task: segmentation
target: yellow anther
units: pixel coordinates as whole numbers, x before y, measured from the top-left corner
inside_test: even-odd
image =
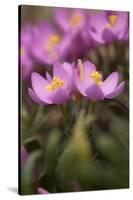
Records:
[[[47,85],[45,88],[50,91],[52,90],[53,92],[54,88],[52,85]]]
[[[116,24],[117,20],[117,16],[115,15],[109,15],[108,18],[107,28],[111,28]]]
[[[62,87],[64,84],[64,80],[63,82],[60,78],[56,77],[53,77],[52,81],[50,85],[45,86],[45,90],[46,89],[50,91],[53,91],[58,88]]]
[[[73,14],[70,19],[70,23],[73,27],[74,26],[78,25],[81,21],[82,17],[81,16],[77,14]]]
[[[53,34],[49,36],[48,39],[47,46],[46,46],[48,51],[52,51],[55,46],[56,45],[60,42],[61,38],[59,35]]]
[[[102,86],[102,80],[101,82],[102,75],[97,71],[93,71],[90,76],[95,82],[96,84],[100,86],[101,84]]]

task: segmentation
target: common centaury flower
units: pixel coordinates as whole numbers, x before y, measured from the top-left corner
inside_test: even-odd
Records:
[[[21,75],[21,79],[24,80],[28,78],[33,68],[33,60],[30,53],[30,48],[32,37],[32,31],[33,31],[31,26],[29,24],[25,24],[22,28],[21,30],[20,39],[20,65]]]
[[[107,11],[99,11],[95,13],[94,13],[89,16],[88,23],[89,28],[88,31],[89,33],[95,41],[102,43],[110,42],[114,40],[119,40],[127,38],[128,32],[128,14],[127,12]]]
[[[71,65],[67,63],[64,63],[63,65],[57,62],[53,65],[53,77],[51,77],[47,72],[46,74],[46,78],[43,77],[37,73],[33,72],[31,77],[32,83],[32,85],[33,89],[29,88],[28,92],[29,92],[30,97],[36,102],[40,104],[61,104],[68,100],[71,96],[72,90],[72,81],[71,76],[72,78],[72,72],[71,70],[73,69]]]
[[[67,53],[67,48],[69,44],[69,35],[64,35],[60,34],[60,32],[54,29],[50,23],[46,22],[42,22],[36,26],[34,35],[31,46],[31,51],[34,58],[38,63],[47,64],[52,64],[56,61],[60,60],[60,59],[64,58]]]
[[[84,96],[94,101],[101,100],[106,99],[104,98],[110,99],[114,98],[121,94],[125,86],[125,82],[123,80],[119,85],[118,82],[119,78],[119,74],[118,72],[114,72],[112,73],[104,80],[101,72],[97,71],[95,65],[88,61],[86,61],[83,63],[79,58],[78,62],[77,67],[74,72],[74,75],[75,85],[78,91]]]

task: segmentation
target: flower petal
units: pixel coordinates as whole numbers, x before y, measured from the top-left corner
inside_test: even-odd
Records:
[[[115,90],[118,83],[119,76],[118,72],[115,72],[111,73],[103,83],[103,86],[102,84],[101,88],[103,91],[104,95],[109,95],[110,94]]]
[[[104,41],[102,37],[102,33],[107,23],[106,14],[106,12],[104,11],[98,11],[98,12],[91,14],[90,15],[88,22],[89,28],[89,32],[93,39],[101,43],[104,43]]]
[[[109,99],[114,98],[120,95],[123,91],[125,87],[125,81],[124,81],[120,83],[115,90],[115,91],[105,97]]]
[[[55,62],[55,64],[53,66],[53,77],[57,77],[64,81],[64,88],[66,88],[67,89],[69,85],[69,80],[68,75],[65,70],[59,62]]]
[[[73,75],[74,65],[72,64],[68,64],[70,63],[65,62],[62,66],[67,73],[68,74],[69,88],[68,88],[70,93],[72,93],[72,92],[74,88],[74,84],[73,81],[74,83],[73,77],[74,79]]]
[[[113,41],[111,40],[116,40],[117,38],[117,34],[116,34],[111,30],[107,28],[105,28],[102,33],[102,37],[104,41],[109,42]]]
[[[32,99],[34,101],[39,104],[43,105],[47,104],[46,105],[48,104],[46,103],[39,99],[39,98],[34,91],[30,88],[28,88],[28,91],[29,95]]]
[[[48,194],[49,192],[43,188],[39,187],[37,191],[38,191],[39,194]]]
[[[98,85],[94,84],[90,86],[86,91],[87,97],[92,100],[96,101],[97,100],[103,100],[104,99],[104,95],[101,89]]]
[[[79,76],[78,75],[76,68],[74,71],[74,85],[77,90],[84,96],[86,96],[86,90],[88,86],[88,84],[84,84],[84,81],[80,80]]]
[[[51,103],[51,98],[50,100],[52,92],[51,91],[47,91],[45,88],[46,85],[49,85],[49,82],[37,73],[33,72],[35,73],[32,73],[32,78],[31,76],[32,81],[32,85],[33,89],[41,101],[43,101],[47,103]]]
[[[53,104],[59,104],[63,103],[69,99],[70,97],[68,90],[67,90],[63,88],[64,89],[60,88],[58,89],[56,90],[58,91],[53,92],[53,95],[51,101],[52,99]]]
[[[23,145],[21,148],[21,164],[22,170],[24,168],[27,161],[29,155],[28,154],[28,153],[24,147]]]
[[[50,83],[52,80],[52,79],[51,75],[47,72],[46,73],[46,78]]]
[[[89,74],[93,71],[96,71],[96,68],[94,64],[89,61],[86,61],[82,64],[84,64],[84,72]]]

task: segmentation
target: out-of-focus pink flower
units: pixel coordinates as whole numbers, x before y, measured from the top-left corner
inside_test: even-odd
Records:
[[[58,9],[55,9],[55,15],[54,13],[55,21],[56,23],[59,27],[64,33],[69,35],[70,44],[68,48],[68,60],[71,60],[76,59],[80,56],[83,56],[85,52],[89,50],[92,46],[93,48],[94,43],[88,32],[87,25],[87,21],[89,13],[85,10],[81,9],[56,8]]]
[[[33,59],[31,58],[30,49],[32,37],[32,32],[33,30],[31,26],[32,25],[26,24],[22,27],[20,37],[20,65],[21,75],[21,79],[24,80],[28,78],[32,70],[33,66]]]
[[[62,31],[66,32],[73,31],[71,30],[76,31],[82,30],[85,27],[86,23],[87,12],[85,10],[79,9],[57,8],[56,10],[55,8],[55,13],[54,18],[55,16],[55,21],[58,25]]]
[[[43,188],[39,187],[37,191],[38,191],[38,194],[49,194],[49,192]]]
[[[32,88],[34,89],[29,88],[28,91],[30,96],[35,102],[43,105],[52,104],[61,104],[68,100],[71,96],[72,90],[72,71],[73,69],[71,65],[67,63],[64,63],[63,65],[58,62],[56,62],[53,67],[53,77],[51,77],[47,72],[46,74],[46,78],[45,78],[41,76],[37,73],[32,73],[32,78],[31,76],[32,84]]]
[[[123,91],[125,86],[125,82],[123,80],[119,85],[118,82],[119,78],[119,74],[120,73],[116,72],[111,73],[104,81],[101,73],[97,71],[95,65],[88,61],[85,61],[83,64],[80,59],[79,61],[78,59],[77,69],[75,69],[74,75],[75,85],[78,91],[84,96],[94,101],[101,100],[106,99],[104,98],[110,99],[114,98],[121,94]]]
[[[128,14],[127,12],[117,11],[98,11],[97,13],[93,13],[89,16],[88,23],[89,28],[88,31],[94,40],[98,42],[103,43],[110,42],[114,40],[119,40],[124,39],[125,35],[128,35]]]
[[[59,32],[53,28],[51,24],[47,22],[43,22],[39,24],[38,24],[35,29],[34,31],[34,35],[31,46],[31,51],[33,56],[36,60],[36,61],[41,63],[44,64],[52,64],[56,61],[63,59],[66,55],[67,53],[67,49],[70,43],[69,36],[70,35],[63,35]]]
[[[27,161],[28,157],[28,153],[22,145],[21,150],[21,166],[23,169]]]

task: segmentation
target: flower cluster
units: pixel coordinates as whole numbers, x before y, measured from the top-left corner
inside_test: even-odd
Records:
[[[54,10],[54,18],[55,26],[48,21],[44,21],[39,23],[35,25],[26,24],[22,27],[21,31],[20,44],[20,65],[22,77],[23,80],[27,79],[31,73],[34,69],[34,66],[40,64],[45,66],[47,65],[52,66],[56,61],[65,62],[72,62],[76,60],[80,57],[83,57],[86,51],[88,51],[93,48],[102,43],[107,43],[116,40],[124,40],[128,39],[128,12],[100,11],[92,11],[80,9],[70,9],[58,8]]]
[[[112,73],[104,80],[101,72],[97,71],[95,65],[88,61],[82,62],[79,58],[77,64],[73,65],[72,65],[68,63],[61,64],[57,61],[53,66],[53,76],[51,76],[47,71],[46,75],[46,79],[37,73],[32,73],[32,88],[34,89],[29,88],[29,94],[32,99],[36,102],[43,105],[50,104],[60,104],[65,102],[78,92],[82,95],[93,101],[102,100],[106,98],[109,99],[114,98],[121,94],[123,90],[125,85],[124,81],[118,84],[119,78],[119,74],[118,72],[114,72]]]

